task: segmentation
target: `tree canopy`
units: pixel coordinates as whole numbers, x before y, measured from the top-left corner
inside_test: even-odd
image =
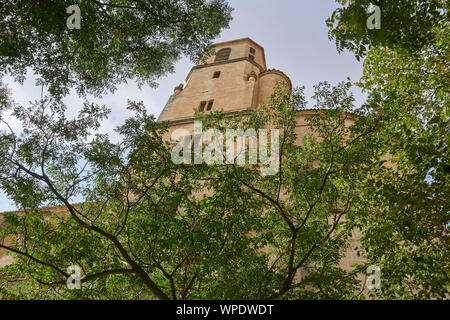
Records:
[[[365,56],[368,49],[378,46],[387,47],[398,50],[405,50],[411,52],[417,52],[434,42],[434,33],[449,21],[449,5],[447,0],[423,0],[419,1],[411,0],[398,1],[380,0],[336,0],[342,7],[338,8],[327,21],[330,39],[335,41],[339,52],[347,49],[355,53],[358,59]],[[372,4],[379,7],[381,14],[381,28],[368,29],[366,22],[371,14],[368,10]]]
[[[340,266],[340,259],[349,246],[354,223],[342,218],[370,208],[365,206],[360,187],[366,179],[368,168],[378,164],[369,134],[374,125],[363,118],[350,128],[346,121],[352,117],[353,99],[345,83],[333,88],[324,82],[316,87],[317,106],[323,111],[309,116],[311,131],[298,146],[295,130],[297,111],[306,108],[302,89],[290,93],[278,88],[269,102],[246,117],[226,118],[220,111],[201,118],[206,128],[262,128],[270,123],[281,131],[279,173],[274,176],[260,174],[260,163],[247,166],[213,164],[177,165],[170,160],[173,143],[161,139],[168,124],[155,122],[152,116],[147,115],[142,104],[129,103],[136,114],[117,130],[125,137],[120,143],[113,144],[106,136],[98,135],[87,139],[98,128],[99,120],[108,113],[104,108],[87,104],[76,119],[67,119],[59,102],[43,99],[28,107],[16,106],[13,113],[23,124],[23,133],[6,132],[1,136],[0,185],[22,210],[4,215],[6,223],[1,233],[14,239],[11,246],[1,245],[17,255],[17,262],[2,269],[3,286],[0,295],[11,298],[40,297],[45,289],[45,298],[130,298],[191,299],[336,298],[357,298],[365,283],[356,279],[364,265],[348,272]],[[79,265],[83,271],[82,290],[70,290],[65,287],[69,265]],[[63,205],[62,213],[52,214],[41,207]],[[84,195],[85,201],[78,205],[71,200],[78,194]]]
[[[370,1],[338,1],[346,6],[335,11],[329,22],[338,22],[330,30],[331,37],[335,39],[338,49],[350,49],[357,57],[365,56],[363,78],[356,84],[369,94],[370,114],[379,116],[380,122],[378,134],[391,161],[401,175],[384,174],[373,179],[376,190],[371,189],[366,196],[368,201],[373,201],[381,212],[364,220],[367,238],[361,240],[368,241],[371,259],[379,260],[385,272],[383,277],[391,279],[383,288],[384,297],[413,297],[430,298],[433,292],[448,293],[448,276],[449,264],[448,257],[450,248],[448,226],[450,222],[449,210],[450,180],[449,148],[450,116],[449,104],[450,86],[450,25],[448,17],[448,1],[431,1],[379,1],[374,3],[380,5],[382,24],[380,30],[369,30],[365,27],[364,12]],[[416,294],[411,294],[411,288],[416,289]]]
[[[449,169],[448,158],[449,106],[449,27],[446,3],[439,1],[375,2],[381,7],[382,23],[381,30],[366,30],[367,1],[338,1],[346,7],[338,9],[328,21],[338,47],[352,50],[357,57],[364,57],[364,76],[355,84],[368,93],[367,102],[355,106],[350,81],[333,86],[325,82],[316,85],[313,109],[307,109],[302,87],[290,92],[278,85],[268,101],[247,114],[227,118],[221,111],[196,115],[206,129],[260,129],[269,127],[280,131],[277,173],[273,175],[261,175],[261,160],[255,164],[175,164],[170,155],[176,142],[163,138],[168,131],[168,123],[160,123],[146,113],[144,104],[130,101],[128,106],[135,114],[117,129],[123,139],[116,143],[98,131],[102,119],[109,116],[108,107],[86,102],[77,116],[69,119],[61,96],[74,87],[81,93],[99,93],[129,78],[158,76],[169,70],[179,54],[194,53],[229,22],[229,9],[223,1],[136,1],[131,7],[126,1],[81,2],[81,12],[92,13],[85,34],[79,30],[67,30],[59,14],[69,3],[64,2],[44,18],[39,12],[43,7],[30,5],[35,11],[20,11],[11,1],[0,4],[22,19],[10,20],[6,14],[0,25],[7,30],[0,43],[2,70],[21,78],[28,66],[34,69],[43,84],[52,88],[47,95],[27,105],[13,103],[8,88],[0,84],[0,187],[20,210],[4,214],[0,237],[11,241],[0,245],[16,257],[16,262],[0,269],[0,294],[2,298],[95,299],[360,299],[368,296],[388,299],[447,298],[449,293]],[[369,265],[381,267],[381,287],[364,292],[364,275]],[[66,285],[69,266],[80,266],[82,290],[70,290]],[[342,258],[350,249],[365,260],[349,269],[342,266]],[[295,130],[299,115],[306,115],[307,132],[302,136]],[[3,111],[10,110],[12,119],[21,123],[21,130],[12,130]],[[167,22],[176,23],[181,13],[181,22],[175,36],[168,31]],[[123,19],[124,29],[105,27]],[[150,17],[161,27],[144,28]],[[23,24],[24,29],[7,28],[7,24]],[[208,18],[202,10],[213,10]],[[141,62],[144,52],[149,61]],[[59,2],[45,2],[46,7]],[[81,195],[83,203],[75,203]]]
[[[67,94],[72,87],[80,94],[98,94],[114,90],[116,85],[135,78],[140,84],[147,83],[154,85],[159,77],[173,71],[174,64],[183,54],[196,61],[204,48],[229,25],[232,10],[224,0],[140,0],[133,1],[113,0],[95,0],[89,1],[67,0],[6,0],[0,2],[0,77],[8,74],[21,81],[25,79],[27,71],[31,71],[47,85],[53,96],[62,96]],[[80,8],[81,28],[68,29],[67,22],[71,15],[67,8],[72,5],[76,5]]]

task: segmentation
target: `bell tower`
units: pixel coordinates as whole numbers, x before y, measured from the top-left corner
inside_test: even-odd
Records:
[[[186,78],[186,85],[177,85],[157,121],[170,121],[171,129],[182,128],[188,129],[192,127],[195,110],[206,112],[221,110],[225,114],[232,114],[245,112],[256,107],[271,94],[277,81],[284,82],[291,88],[291,81],[283,72],[276,70],[267,70],[264,48],[249,38],[245,38],[214,44],[215,55],[210,56],[206,61],[201,61],[191,69]]]

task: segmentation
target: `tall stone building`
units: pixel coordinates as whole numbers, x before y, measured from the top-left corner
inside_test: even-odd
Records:
[[[186,85],[177,85],[157,121],[170,121],[170,126],[167,138],[177,129],[185,129],[192,132],[193,128],[195,111],[211,112],[217,110],[222,110],[225,115],[242,114],[256,108],[272,94],[277,82],[284,83],[291,91],[292,87],[291,80],[286,74],[279,70],[267,68],[264,48],[249,38],[245,38],[214,44],[216,55],[211,56],[205,61],[199,61],[198,65],[194,66],[186,77]],[[359,242],[360,234],[355,232],[350,248],[341,262],[341,267],[350,270],[352,265],[362,263],[363,259],[357,255],[355,248]],[[301,142],[308,129],[307,116],[316,111],[312,110],[297,111],[297,123],[296,127],[297,143]],[[354,122],[349,118],[345,124],[349,126]]]
[[[204,61],[193,67],[187,76],[185,86],[181,85],[175,88],[174,93],[169,99],[158,120],[171,122],[170,132],[179,128],[192,129],[195,110],[207,112],[220,110],[229,115],[247,112],[253,108],[257,108],[260,103],[270,96],[277,81],[286,83],[288,87],[292,88],[290,78],[279,70],[267,69],[264,48],[249,38],[245,38],[216,44],[215,48],[216,54]]]
[[[157,121],[170,121],[169,137],[174,130],[179,129],[193,130],[195,110],[206,112],[222,110],[224,114],[230,115],[246,113],[257,107],[270,96],[277,82],[285,83],[288,88],[292,89],[291,81],[287,75],[281,71],[267,68],[264,48],[249,38],[244,38],[215,44],[216,55],[211,56],[205,61],[199,61],[198,65],[194,66],[187,76],[185,85],[180,85],[174,89],[174,93],[169,99]],[[297,139],[299,143],[308,129],[306,118],[313,110],[297,111],[297,124],[296,129]],[[355,250],[350,250],[342,261],[342,267],[349,269],[351,265],[363,261],[356,254]],[[5,251],[0,248],[0,267],[1,267],[14,261],[10,256],[5,256]],[[354,242],[349,248],[354,248],[357,243],[358,235],[354,235]],[[56,208],[49,208],[50,211],[61,211]],[[351,120],[347,120],[347,125],[351,125]],[[3,217],[0,213],[0,225]]]

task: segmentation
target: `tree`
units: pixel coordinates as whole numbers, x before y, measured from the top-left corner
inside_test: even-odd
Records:
[[[5,0],[0,3],[0,77],[9,74],[19,81],[23,81],[29,68],[49,87],[50,93],[55,97],[65,96],[71,88],[75,88],[79,94],[99,94],[114,90],[116,85],[135,78],[139,84],[148,83],[155,86],[157,78],[173,71],[173,65],[183,54],[195,60],[212,39],[216,38],[222,29],[228,27],[232,10],[224,0],[139,0],[135,1],[105,0],[80,1],[75,0]],[[71,17],[71,11],[66,9],[72,5],[77,5],[80,10],[81,20],[81,29],[68,29],[67,22]]]
[[[13,115],[23,123],[23,132],[4,131],[0,137],[0,185],[21,210],[6,214],[1,236],[13,238],[11,245],[0,245],[15,255],[16,262],[0,270],[3,281],[0,293],[4,298],[100,298],[219,299],[352,298],[357,297],[365,284],[356,277],[366,266],[361,264],[351,271],[342,269],[339,263],[348,246],[355,225],[350,217],[372,210],[365,202],[361,192],[369,169],[378,165],[377,140],[371,139],[377,123],[361,116],[363,110],[355,111],[348,83],[333,87],[323,82],[316,87],[317,111],[307,118],[312,130],[303,137],[300,146],[295,131],[297,111],[305,109],[305,100],[301,88],[291,93],[280,87],[276,89],[269,102],[247,116],[228,118],[219,112],[207,116],[197,115],[205,127],[246,129],[271,127],[280,130],[280,143],[278,171],[275,175],[260,175],[261,162],[242,166],[235,164],[173,164],[170,153],[175,143],[161,139],[168,124],[155,122],[152,116],[147,115],[142,104],[130,102],[129,107],[137,113],[118,129],[124,139],[115,145],[104,135],[95,134],[101,119],[108,111],[102,106],[86,105],[76,119],[66,119],[62,103],[44,97],[28,107],[14,106]],[[68,290],[65,284],[69,275],[67,267],[78,265],[82,271],[82,290]],[[52,213],[43,207],[61,205],[59,213]],[[81,193],[85,199],[81,204],[72,203],[72,199]],[[348,121],[353,119],[356,124],[349,126]]]
[[[383,24],[382,30],[363,30],[362,21],[356,22],[350,18],[351,12],[364,10],[365,2],[348,2],[348,7],[337,10],[331,19],[339,20],[338,25],[330,29],[339,49],[345,47],[360,56],[364,45],[368,50],[364,64],[364,74],[358,85],[369,94],[370,115],[379,117],[380,128],[377,134],[397,172],[383,169],[372,179],[373,187],[367,189],[366,197],[379,211],[377,215],[361,217],[361,224],[366,230],[366,237],[361,240],[369,250],[369,261],[377,262],[384,272],[383,280],[389,279],[382,288],[381,296],[391,298],[417,298],[446,297],[448,293],[448,268],[449,235],[448,228],[450,221],[448,201],[450,168],[448,150],[449,138],[449,61],[450,27],[448,21],[448,2],[434,1],[404,1],[398,2],[381,3]],[[351,24],[361,33],[353,33],[351,28],[343,28]]]
[[[448,295],[448,147],[448,22],[434,25],[433,38],[418,49],[402,41],[397,42],[401,49],[371,46],[365,64],[365,75],[359,85],[369,91],[369,98],[363,106],[355,107],[348,83],[332,87],[325,82],[316,86],[315,108],[306,119],[310,130],[301,138],[295,131],[297,112],[305,109],[305,98],[301,89],[290,92],[278,87],[266,104],[246,115],[229,118],[218,112],[205,116],[198,113],[206,128],[259,129],[270,127],[279,130],[279,152],[270,153],[278,163],[275,175],[261,175],[262,162],[241,166],[237,164],[176,164],[170,158],[175,142],[163,140],[168,124],[155,122],[141,103],[128,103],[135,115],[117,129],[124,139],[113,144],[106,135],[98,134],[99,122],[108,115],[107,107],[86,103],[77,118],[68,120],[57,90],[28,106],[15,105],[5,88],[0,89],[0,120],[3,124],[0,140],[0,186],[21,210],[5,214],[0,236],[11,239],[12,244],[0,244],[17,258],[15,263],[1,269],[0,296],[7,298],[39,298],[230,299],[245,298],[287,299],[360,298],[364,283],[358,278],[370,263],[382,268],[382,286],[372,295],[387,298],[442,298]],[[340,262],[356,229],[362,233],[361,247],[356,249],[367,261],[349,270],[341,269]],[[72,264],[81,268],[82,290],[70,290],[65,286]],[[22,125],[22,132],[12,130],[2,115],[7,108]],[[82,196],[83,203],[73,203],[77,196]],[[116,6],[125,6],[122,2],[107,2]],[[49,213],[47,206],[60,209]]]
[[[336,2],[343,6],[334,11],[331,17],[327,19],[330,40],[335,40],[338,51],[341,52],[345,49],[353,51],[358,59],[365,56],[366,52],[373,47],[388,47],[392,49],[414,52],[419,52],[434,41],[435,27],[443,25],[449,21],[448,8],[448,1],[442,0],[424,0],[420,1],[408,0],[402,1],[374,0],[337,0]],[[381,17],[381,28],[370,29],[367,26],[367,21],[371,15],[369,9],[371,5],[375,5],[380,9]]]

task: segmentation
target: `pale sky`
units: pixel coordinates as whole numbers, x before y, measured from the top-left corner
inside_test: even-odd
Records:
[[[326,81],[335,84],[349,77],[354,81],[358,80],[362,74],[362,64],[357,61],[351,53],[346,52],[338,54],[334,43],[328,40],[328,31],[325,21],[337,6],[334,0],[285,0],[281,1],[265,0],[229,0],[230,5],[235,9],[232,14],[233,18],[229,29],[224,30],[219,38],[214,41],[219,42],[248,37],[260,44],[265,50],[267,67],[281,70],[289,76],[294,86],[306,86],[305,94],[309,99],[313,92],[313,85],[321,81]],[[102,131],[111,133],[114,128],[122,123],[130,114],[126,109],[127,99],[144,102],[148,111],[158,117],[168,98],[173,92],[174,87],[183,82],[190,69],[195,65],[188,59],[184,58],[176,64],[175,72],[164,78],[158,80],[159,86],[155,89],[146,86],[139,90],[137,86],[131,82],[125,85],[121,85],[115,93],[96,101],[107,105],[112,111],[109,119],[103,123]],[[13,83],[9,77],[2,80],[12,89],[14,100],[18,103],[26,103],[40,97],[40,88],[35,87],[33,79],[27,80],[23,86],[17,83]],[[69,108],[69,114],[78,112],[80,100],[73,96],[69,96],[65,100]],[[0,190],[0,212],[15,209],[10,200],[5,197]],[[356,103],[362,103],[365,96],[355,90]]]

